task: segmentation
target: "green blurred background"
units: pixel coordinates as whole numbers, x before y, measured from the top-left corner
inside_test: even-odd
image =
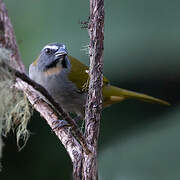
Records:
[[[172,103],[172,107],[166,107],[144,103],[133,100],[126,101],[104,110],[102,118],[99,144],[99,169],[100,179],[105,180],[180,180],[180,144],[179,140],[180,134],[180,99],[179,95],[180,87],[180,13],[179,9],[180,5],[180,0],[113,0],[105,0],[105,54],[104,59],[105,63],[104,68],[105,75],[111,80],[112,84],[125,88],[142,92],[167,100]],[[30,0],[5,0],[15,31],[22,56],[27,69],[29,65],[38,55],[42,47],[49,42],[61,42],[65,43],[70,54],[78,58],[88,65],[88,57],[83,49],[88,44],[89,40],[87,30],[80,28],[80,21],[88,20],[89,10],[89,2],[82,0]],[[18,152],[15,138],[11,133],[8,138],[4,139],[6,145],[4,149],[2,162],[3,170],[0,174],[0,179],[5,180],[10,180],[15,179],[22,180],[41,179],[45,180],[54,179],[62,179],[66,180],[71,179],[71,162],[64,148],[57,138],[51,131],[49,127],[44,120],[40,118],[39,114],[35,112],[28,127],[32,133],[30,138],[25,148],[20,152]]]

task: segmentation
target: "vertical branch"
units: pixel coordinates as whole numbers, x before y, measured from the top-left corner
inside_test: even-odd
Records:
[[[18,70],[22,72],[25,72],[25,68],[21,60],[20,54],[18,48],[16,41],[16,39],[14,33],[13,27],[11,23],[10,18],[9,18],[7,10],[4,3],[0,0],[0,47],[2,47],[11,50],[12,54],[11,55],[13,66]]]
[[[92,155],[88,156],[84,154],[85,157],[83,165],[84,169],[83,168],[84,179],[90,179],[94,180],[97,179],[97,149],[98,139],[99,135],[100,121],[102,106],[102,97],[103,75],[103,57],[104,43],[103,45],[104,37],[104,0],[90,0],[90,20],[88,30],[89,28],[90,44],[90,48],[89,52],[90,58],[90,65],[89,76],[90,74],[89,92],[86,106],[86,110],[85,121],[86,122],[85,129],[85,135],[87,142],[90,147],[92,151]]]

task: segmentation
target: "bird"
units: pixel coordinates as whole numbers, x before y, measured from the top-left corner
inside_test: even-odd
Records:
[[[82,120],[85,116],[85,105],[88,92],[89,76],[89,68],[84,64],[74,57],[70,56],[65,45],[61,43],[55,43],[50,43],[44,46],[40,53],[38,57],[29,67],[29,77],[37,83],[43,86],[60,106],[61,106],[66,113],[73,113]],[[145,94],[132,91],[124,89],[111,85],[109,81],[106,77],[103,77],[103,85],[102,89],[103,101],[103,108],[109,107],[110,105],[121,102],[127,99],[134,99],[141,100],[146,102],[157,103],[165,105],[169,105],[168,102]]]

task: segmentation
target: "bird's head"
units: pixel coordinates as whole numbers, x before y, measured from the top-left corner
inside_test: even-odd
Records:
[[[63,69],[69,69],[70,67],[70,63],[67,56],[68,54],[67,50],[64,44],[56,43],[50,43],[52,44],[47,44],[41,51],[39,56],[35,63],[35,65],[37,65],[39,70],[43,72],[54,72],[58,70],[59,71]]]

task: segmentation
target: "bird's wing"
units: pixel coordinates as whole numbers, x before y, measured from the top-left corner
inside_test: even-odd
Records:
[[[118,87],[112,86],[110,85],[108,79],[104,77],[103,78],[103,94],[104,100],[103,104],[105,108],[106,107],[115,103],[121,102],[122,101],[126,99],[136,99],[149,102],[162,104],[166,105],[170,105],[169,103],[165,101],[148,95],[127,90]],[[71,56],[69,56],[69,58],[72,68],[71,66],[71,70],[69,74],[69,79],[77,86],[80,91],[87,91],[88,89],[89,82],[88,67],[75,58]]]
[[[83,91],[87,91],[87,90],[89,83],[89,77],[88,70],[89,70],[88,66],[87,66],[82,63],[77,59],[71,56],[68,56],[69,59],[71,64],[71,70],[69,74],[69,80],[70,80],[77,86],[79,90]],[[104,77],[103,78],[103,83],[104,85],[109,83],[108,79]]]

